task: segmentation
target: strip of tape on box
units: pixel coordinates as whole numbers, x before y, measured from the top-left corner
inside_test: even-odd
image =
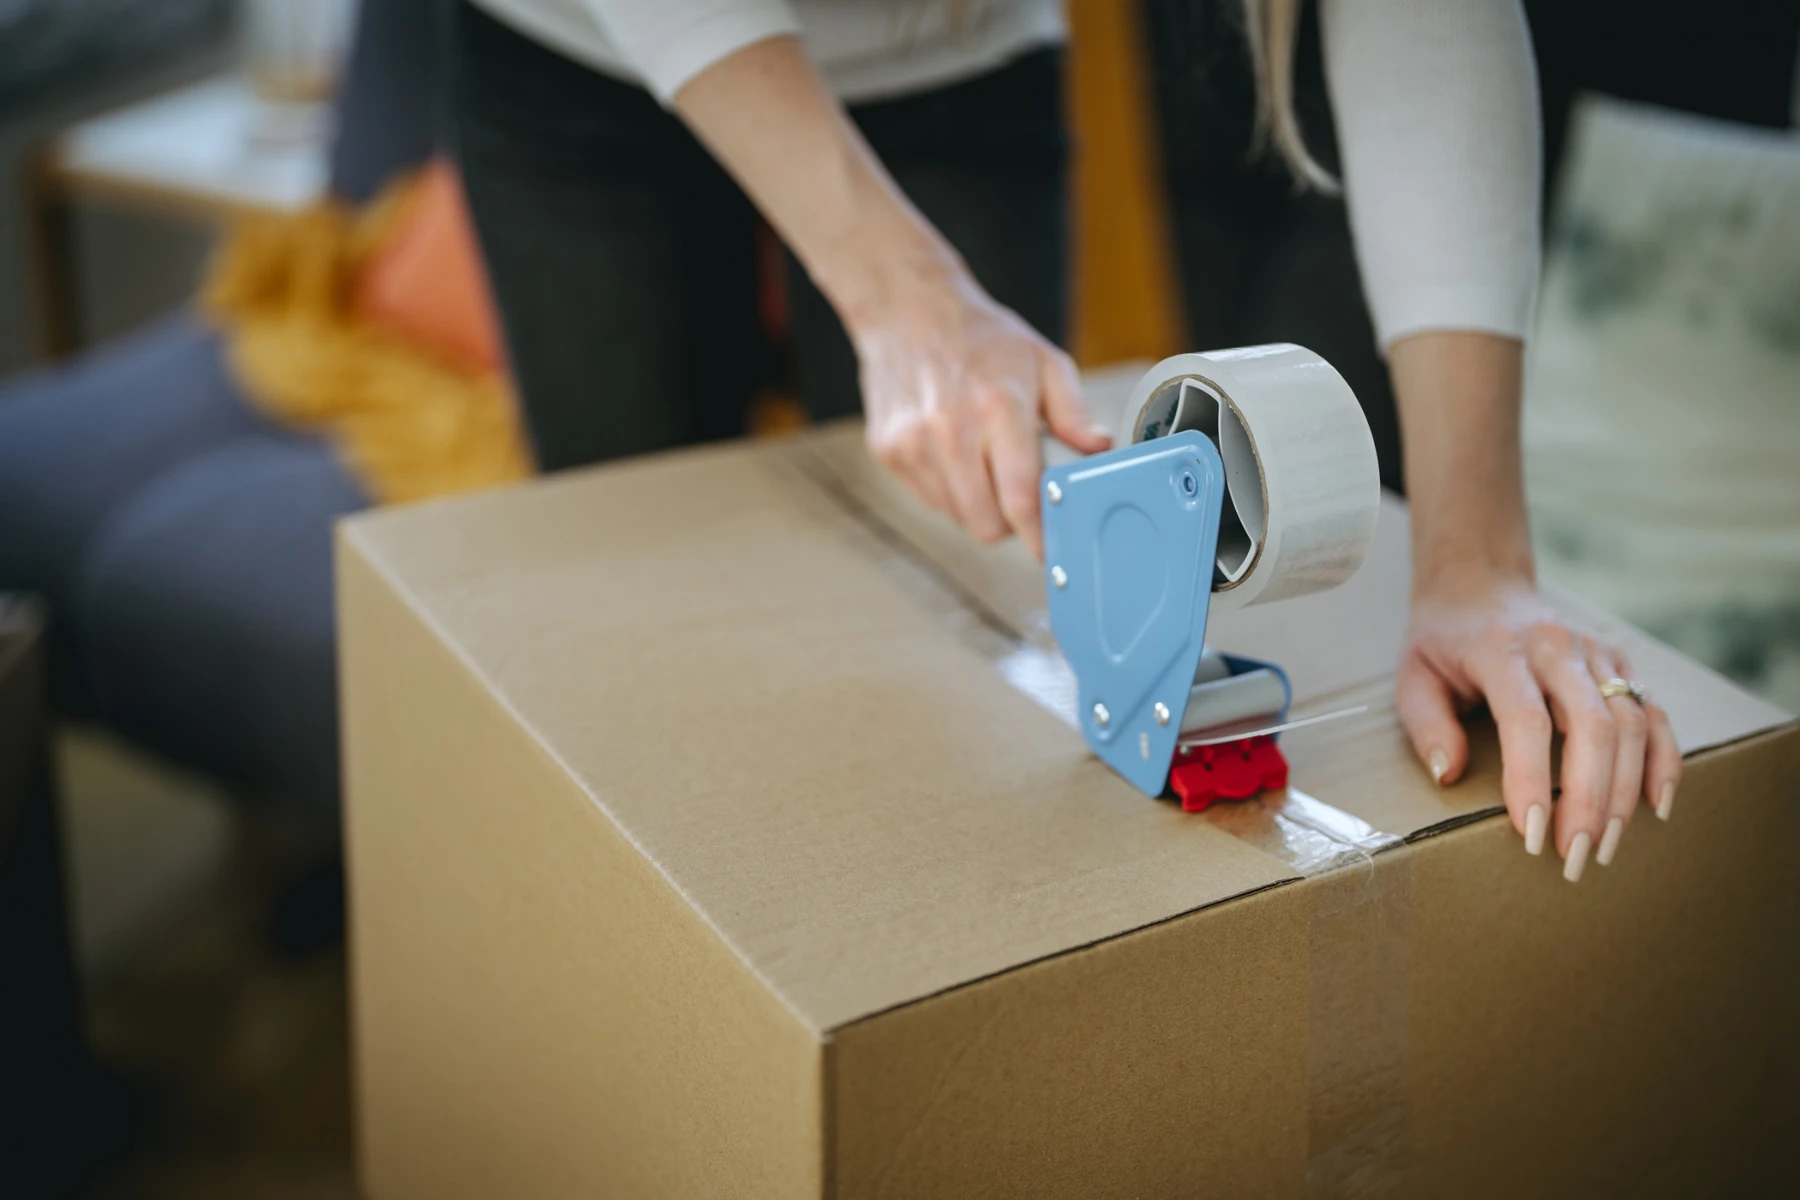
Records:
[[[1401,837],[1381,830],[1302,791],[1292,788],[1210,808],[1202,819],[1281,860],[1303,878],[1309,914],[1309,1018],[1306,1031],[1309,1109],[1308,1195],[1318,1197],[1355,1197],[1385,1194],[1407,1170],[1406,1110],[1411,988],[1412,851]]]
[[[1402,839],[1295,788],[1216,806],[1200,817],[1284,863],[1301,878],[1309,913],[1308,1128],[1308,1194],[1317,1198],[1381,1194],[1407,1169],[1406,1090],[1411,988],[1411,851]],[[1009,684],[1076,731],[1077,677],[1056,646],[1044,619],[1020,625],[994,609],[859,498],[831,466],[810,452],[797,452],[795,464],[854,513],[878,537],[956,600],[959,631],[968,646],[988,658]],[[1262,591],[1312,590],[1341,566],[1342,554],[1326,550],[1300,576],[1274,576],[1258,584]],[[1365,521],[1360,515],[1338,529],[1339,545],[1372,535],[1374,500]],[[1317,545],[1328,520],[1297,542]],[[1257,570],[1253,564],[1238,577],[1248,580]],[[1286,510],[1269,506],[1266,520]]]

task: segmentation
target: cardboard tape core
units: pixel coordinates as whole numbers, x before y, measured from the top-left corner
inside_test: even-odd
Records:
[[[1222,507],[1216,555],[1213,591],[1224,591],[1239,583],[1253,566],[1266,537],[1267,514],[1266,489],[1262,469],[1240,413],[1212,382],[1193,375],[1170,381],[1154,394],[1140,415],[1133,443],[1190,430],[1202,432],[1218,449],[1226,470],[1226,502]]]
[[[1280,344],[1173,356],[1149,370],[1127,400],[1120,436],[1131,445],[1188,431],[1200,431],[1216,447],[1225,470],[1225,489],[1214,556],[1213,605],[1221,609],[1326,590],[1355,572],[1373,537],[1379,502],[1379,472],[1372,436],[1353,391],[1327,362],[1302,346]]]

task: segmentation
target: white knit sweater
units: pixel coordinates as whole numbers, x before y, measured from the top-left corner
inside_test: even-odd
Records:
[[[1370,305],[1382,344],[1427,329],[1475,329],[1523,338],[1529,329],[1538,271],[1538,203],[1542,165],[1534,67],[1520,0],[1320,0],[1327,76],[1336,118],[1351,223]],[[746,45],[780,34],[799,33],[839,95],[850,102],[904,94],[980,74],[1031,48],[1060,41],[1066,29],[1057,0],[709,0],[476,0],[497,16],[572,58],[612,75],[640,82],[666,104],[695,74]]]

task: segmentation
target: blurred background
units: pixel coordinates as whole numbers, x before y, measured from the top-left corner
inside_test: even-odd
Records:
[[[383,377],[438,396],[477,441],[506,404],[490,347],[468,346],[469,316],[430,302],[470,252],[453,178],[419,173],[440,146],[432,100],[436,0],[0,0],[0,411],[47,413],[127,466],[75,486],[95,495],[129,485],[132,423],[73,416],[117,404],[243,410],[243,439],[153,497],[97,564],[75,563],[57,528],[0,527],[0,548],[67,573],[70,596],[0,598],[0,1064],[0,1110],[32,1114],[8,1126],[0,1193],[112,1196],[345,1196],[353,1194],[331,665],[329,520],[361,506],[495,483],[518,473],[516,444],[496,432],[475,452],[410,462],[409,482],[372,495],[285,398],[295,363],[369,352],[359,322],[384,328]],[[1539,65],[1547,158],[1545,270],[1527,380],[1527,471],[1541,571],[1793,711],[1800,699],[1800,4],[1735,0],[1694,7],[1615,0],[1537,0],[1527,4]],[[1185,0],[1070,0],[1069,106],[1075,153],[1075,355],[1102,387],[1171,352],[1275,340],[1304,342],[1337,364],[1366,403],[1388,485],[1398,488],[1398,432],[1339,201],[1295,191],[1285,171],[1253,148],[1251,74],[1233,4]],[[778,249],[767,235],[762,382],[746,424],[763,437],[806,422],[793,394]],[[1312,13],[1297,63],[1298,106],[1310,146],[1336,162]],[[117,662],[70,671],[71,609],[87,639]],[[391,358],[395,342],[425,346],[418,361]],[[277,353],[298,321],[313,339]]]

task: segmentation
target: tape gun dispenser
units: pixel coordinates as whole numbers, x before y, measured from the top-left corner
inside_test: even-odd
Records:
[[[1049,613],[1052,631],[1078,682],[1078,720],[1091,751],[1147,796],[1173,791],[1188,811],[1286,785],[1287,765],[1275,741],[1279,731],[1357,710],[1289,722],[1291,688],[1285,671],[1271,663],[1212,652],[1205,643],[1209,611],[1325,590],[1355,573],[1373,537],[1380,494],[1374,444],[1363,414],[1346,382],[1321,357],[1296,345],[1272,345],[1176,356],[1154,366],[1138,383],[1127,404],[1117,449],[1048,467],[1040,478]]]

